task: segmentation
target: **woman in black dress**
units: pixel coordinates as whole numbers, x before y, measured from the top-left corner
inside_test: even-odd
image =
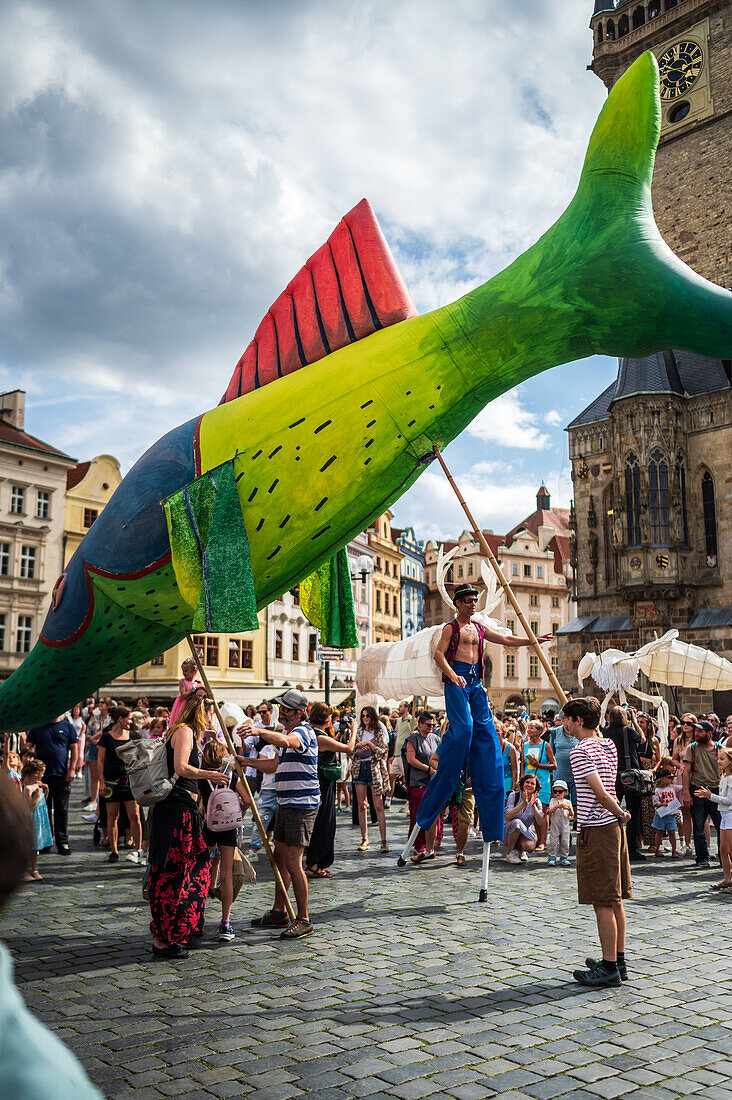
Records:
[[[198,779],[207,779],[216,785],[228,783],[228,777],[218,771],[200,769],[199,741],[206,724],[204,698],[192,693],[185,701],[166,737],[168,773],[178,777],[169,795],[154,805],[151,817],[150,868],[148,895],[151,912],[150,928],[153,938],[153,956],[184,958],[190,955],[184,945],[197,941],[202,933],[204,908],[210,882],[210,860],[203,834],[203,822],[197,805]]]
[[[132,795],[124,762],[117,757],[116,746],[140,738],[140,734],[132,728],[131,710],[123,706],[111,708],[110,715],[113,722],[101,735],[98,741],[98,761],[104,777],[104,798],[106,803],[107,823],[110,850],[109,863],[119,862],[118,847],[118,821],[120,814],[120,806],[124,806],[133,836],[133,850],[128,857],[132,862],[140,862],[142,855],[142,829],[139,808]]]
[[[332,737],[331,708],[327,704],[315,702],[310,707],[309,720],[318,740],[318,777],[321,795],[321,803],[306,854],[306,874],[311,878],[329,878],[333,876],[329,869],[334,860],[334,845],[336,829],[336,785],[341,773],[338,753],[352,754],[356,739],[355,723],[352,723],[351,737],[345,744]]]

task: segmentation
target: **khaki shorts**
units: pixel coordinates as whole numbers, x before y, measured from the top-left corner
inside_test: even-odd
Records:
[[[302,809],[295,807],[278,807],[274,828],[273,837],[275,842],[290,846],[297,846],[306,847],[310,842],[316,818],[318,813],[318,809]]]
[[[389,773],[391,777],[404,776],[404,768],[401,756],[394,756],[389,763]]]
[[[585,905],[610,905],[632,897],[629,856],[624,828],[618,822],[594,827],[584,827],[578,834],[576,844],[576,868],[579,903]]]
[[[472,826],[474,818],[475,804],[474,796],[472,792],[472,788],[466,788],[463,793],[460,804],[456,808],[458,821],[465,825]]]

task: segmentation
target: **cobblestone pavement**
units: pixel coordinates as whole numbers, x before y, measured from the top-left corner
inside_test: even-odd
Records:
[[[249,1097],[264,1100],[371,1097],[523,1100],[634,1096],[634,1100],[665,1100],[708,1091],[716,1100],[731,1100],[732,994],[729,984],[729,901],[707,890],[719,871],[695,871],[692,862],[649,861],[634,872],[634,900],[628,905],[630,981],[617,991],[587,991],[572,983],[571,970],[597,949],[592,911],[577,906],[574,870],[549,869],[539,856],[523,867],[493,862],[488,904],[478,904],[480,842],[469,842],[467,872],[454,867],[451,837],[434,863],[397,870],[396,854],[356,853],[358,835],[340,815],[335,878],[310,883],[316,935],[292,944],[248,927],[250,918],[270,906],[272,893],[266,859],[259,862],[260,884],[244,888],[234,908],[235,944],[210,943],[184,963],[153,962],[138,868],[124,862],[110,867],[73,811],[72,857],[41,856],[44,883],[27,886],[3,915],[0,932],[15,958],[17,981],[31,1010],[68,1043],[106,1097]],[[406,835],[406,817],[392,809],[388,817],[391,848]],[[210,902],[210,924],[219,918],[218,903]]]

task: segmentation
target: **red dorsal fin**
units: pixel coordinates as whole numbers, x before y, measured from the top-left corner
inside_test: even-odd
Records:
[[[220,404],[236,398],[322,358],[331,352],[371,334],[376,330],[415,316],[417,312],[369,202],[364,198],[341,221],[323,246],[314,253],[268,311],[239,362]]]

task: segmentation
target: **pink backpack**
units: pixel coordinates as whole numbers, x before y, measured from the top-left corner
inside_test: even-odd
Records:
[[[238,828],[242,824],[243,818],[240,801],[236,792],[227,787],[214,788],[211,783],[212,792],[208,800],[205,817],[206,826],[212,832],[222,832]]]

